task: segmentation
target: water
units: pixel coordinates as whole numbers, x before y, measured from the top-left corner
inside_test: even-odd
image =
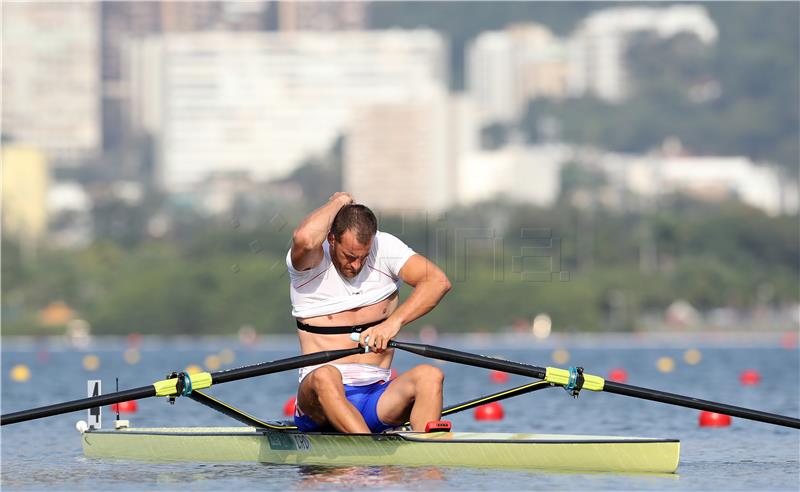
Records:
[[[557,387],[504,401],[506,418],[499,422],[475,422],[470,411],[451,416],[455,430],[624,435],[677,438],[682,441],[681,463],[677,474],[662,476],[453,468],[356,467],[336,468],[256,464],[145,463],[84,458],[74,423],[87,415],[81,412],[2,427],[2,471],[0,484],[4,490],[69,490],[111,488],[115,490],[255,490],[379,488],[409,490],[529,490],[800,490],[800,431],[736,418],[729,428],[698,428],[697,411],[610,394],[585,392],[575,401]],[[683,352],[697,341],[685,339],[631,341],[605,338],[585,343],[565,341],[571,356],[569,364],[583,364],[589,373],[604,376],[614,366],[628,369],[631,384],[797,417],[800,408],[798,351],[780,348],[778,343],[747,344],[706,343],[702,349],[702,361],[694,367],[683,362]],[[121,389],[146,385],[190,364],[202,365],[205,357],[227,347],[236,350],[236,366],[297,355],[294,341],[276,339],[255,350],[240,347],[230,340],[146,340],[139,363],[130,366],[123,359],[124,342],[117,340],[104,341],[84,350],[65,348],[54,342],[3,341],[2,352],[2,413],[84,397],[87,379],[102,379],[104,393],[114,391],[114,376],[119,376]],[[215,386],[209,392],[264,419],[280,417],[282,406],[295,390],[296,374],[285,373]],[[138,413],[130,417],[133,426],[200,426],[237,425],[230,419],[187,399],[170,406],[162,399],[140,400]],[[524,383],[526,379],[513,375],[508,385],[491,384],[485,370],[445,363],[445,403],[455,403]],[[556,365],[550,360],[553,345],[524,348],[529,342],[487,344],[481,339],[447,339],[437,344],[539,365]],[[760,386],[742,387],[737,378],[744,368],[756,368],[763,376]],[[9,379],[10,367],[23,362],[31,368],[32,378],[24,384]],[[395,367],[401,371],[424,361],[415,355],[397,353]],[[81,360],[89,353],[99,355],[101,367],[92,373],[83,369]],[[656,368],[657,358],[669,355],[676,363],[673,373],[661,373]],[[104,411],[105,426],[112,425],[113,414]]]

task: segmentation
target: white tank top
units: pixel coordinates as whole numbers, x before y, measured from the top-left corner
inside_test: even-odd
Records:
[[[378,231],[373,239],[370,251],[365,264],[360,273],[353,279],[348,279],[340,275],[331,261],[328,241],[323,242],[323,258],[318,266],[301,272],[294,268],[291,261],[291,250],[287,253],[286,262],[290,278],[290,294],[292,305],[292,316],[299,318],[308,318],[337,313],[364,306],[372,305],[389,297],[403,284],[398,273],[407,260],[416,253],[394,235]]]

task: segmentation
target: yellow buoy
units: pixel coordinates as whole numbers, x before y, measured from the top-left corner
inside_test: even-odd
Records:
[[[567,363],[570,359],[570,355],[568,351],[564,349],[556,349],[551,356],[553,361],[557,364],[562,365]]]
[[[235,352],[229,348],[225,348],[219,353],[219,357],[220,361],[224,364],[230,364],[234,362],[236,357]]]
[[[683,358],[685,362],[690,365],[696,365],[702,360],[702,356],[701,352],[697,349],[692,348],[685,351]]]
[[[98,369],[100,365],[100,360],[98,356],[91,354],[83,357],[82,362],[83,368],[88,371],[94,371]]]
[[[219,356],[215,355],[210,355],[205,358],[204,365],[210,370],[215,370],[219,369],[221,365],[221,361]]]
[[[23,364],[19,364],[12,367],[10,371],[10,376],[13,381],[18,382],[25,382],[29,380],[31,376],[31,372],[27,366]]]
[[[665,356],[658,359],[656,366],[659,372],[668,373],[673,371],[675,367],[675,361],[670,357]]]
[[[202,368],[194,364],[191,364],[188,366],[184,369],[184,371],[191,375],[203,372]]]
[[[140,354],[138,350],[134,348],[130,348],[125,350],[123,355],[124,359],[128,364],[133,365],[139,362],[140,358]]]

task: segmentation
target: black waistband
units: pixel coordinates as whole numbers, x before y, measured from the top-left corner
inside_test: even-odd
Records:
[[[296,321],[296,325],[299,330],[317,334],[329,335],[338,334],[360,333],[366,329],[381,323],[385,319],[359,325],[347,326],[343,326],[321,327],[313,326],[303,323],[298,319]]]

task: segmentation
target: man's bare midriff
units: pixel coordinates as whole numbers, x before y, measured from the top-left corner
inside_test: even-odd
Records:
[[[369,323],[387,318],[398,307],[398,295],[397,291],[388,298],[378,303],[332,314],[309,318],[298,318],[301,322],[315,327],[352,326]],[[357,344],[351,340],[349,334],[336,334],[332,335],[311,333],[297,329],[302,353],[305,354],[328,350],[334,350],[355,347]],[[361,354],[350,356],[334,361],[336,363],[363,363],[390,368],[394,350],[387,350],[381,354],[373,353]]]

